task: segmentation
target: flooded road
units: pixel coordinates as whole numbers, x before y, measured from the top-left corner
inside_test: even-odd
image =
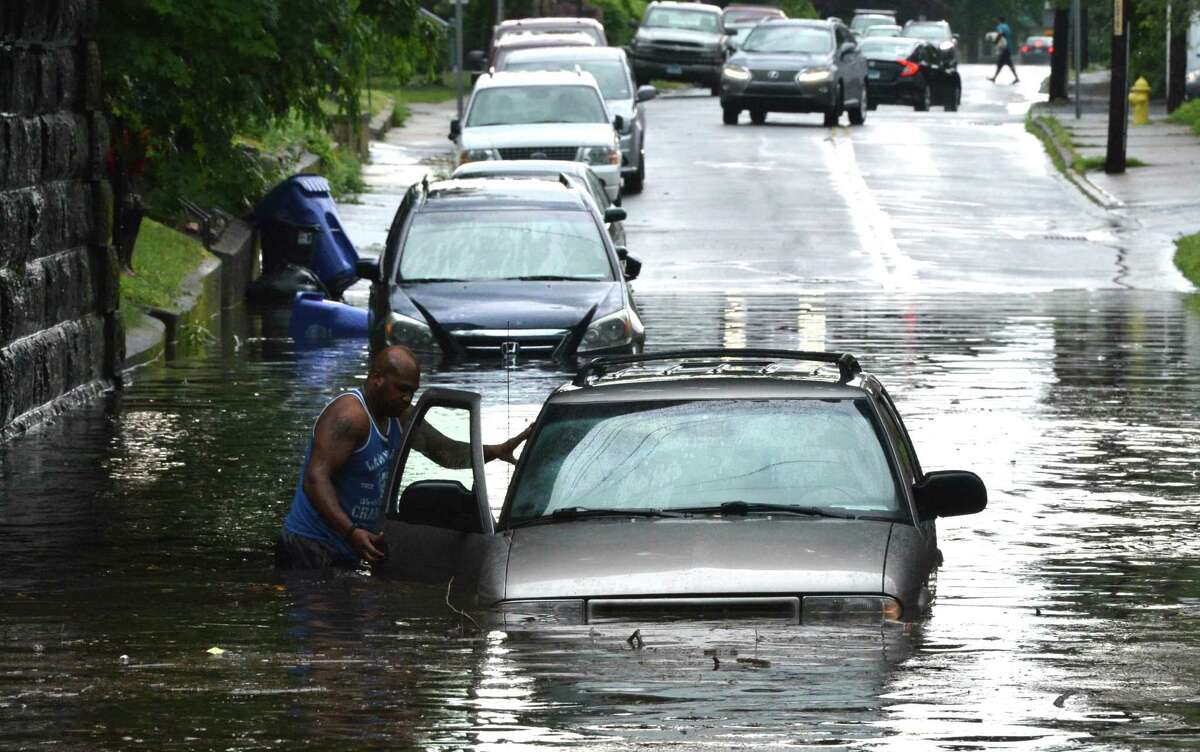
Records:
[[[1191,749],[1200,746],[1200,564],[1200,295],[1181,293],[1150,259],[1128,259],[1102,214],[1071,192],[1019,124],[1032,92],[971,82],[960,113],[872,112],[866,129],[811,129],[802,116],[772,116],[768,127],[721,128],[711,97],[653,101],[647,191],[626,201],[631,249],[646,265],[635,289],[652,349],[711,346],[851,351],[886,384],[910,428],[924,469],[968,469],[984,477],[991,497],[985,513],[938,522],[943,564],[931,615],[915,624],[862,628],[648,625],[636,650],[620,626],[519,629],[488,618],[478,633],[446,605],[444,588],[407,585],[353,573],[318,580],[282,579],[272,569],[271,545],[290,501],[308,430],[328,399],[364,378],[365,343],[303,351],[287,340],[285,324],[240,312],[224,321],[214,342],[135,373],[126,389],[0,448],[0,749],[635,749]],[[469,365],[427,372],[423,383],[478,390],[484,396],[484,440],[502,440],[527,424],[566,374],[528,362],[514,371]],[[440,121],[415,151],[395,139],[373,168],[381,190],[344,213],[360,247],[378,244],[409,171],[446,146]],[[488,465],[489,499],[499,508],[509,469]],[[1009,166],[998,183],[978,180],[980,153]],[[989,185],[1005,199],[998,204],[978,197]]]
[[[487,622],[478,635],[445,607],[443,591],[348,574],[319,582],[279,580],[271,570],[270,545],[288,503],[305,434],[323,402],[364,373],[360,346],[301,352],[256,318],[233,323],[207,351],[140,372],[121,394],[6,446],[0,456],[0,546],[6,565],[0,588],[0,748],[130,749],[417,748],[579,747],[968,749],[1187,748],[1200,743],[1196,673],[1200,670],[1200,557],[1194,549],[1200,438],[1200,300],[1195,296],[1116,291],[985,296],[643,294],[640,300],[659,347],[710,343],[856,351],[896,396],[926,469],[969,468],[984,476],[992,496],[986,513],[939,523],[944,562],[932,615],[918,624],[874,629],[652,626],[641,629],[646,647],[633,651],[619,626],[513,632]],[[425,382],[481,390],[485,396],[485,439],[503,437],[530,418],[563,375],[527,365],[508,376],[491,368],[428,373]],[[489,494],[498,506],[506,470],[490,465]]]

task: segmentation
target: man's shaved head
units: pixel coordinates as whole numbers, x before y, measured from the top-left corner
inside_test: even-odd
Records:
[[[396,376],[404,376],[414,372],[419,375],[420,371],[420,364],[412,350],[402,345],[393,345],[378,351],[370,361],[368,376],[375,376],[391,375]]]

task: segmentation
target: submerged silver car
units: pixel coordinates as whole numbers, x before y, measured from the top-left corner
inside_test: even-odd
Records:
[[[987,493],[978,476],[968,472],[923,472],[902,421],[884,387],[848,354],[721,349],[597,358],[547,399],[514,475],[498,522],[488,508],[477,394],[430,388],[419,402],[393,477],[385,535],[393,552],[380,573],[434,582],[456,581],[460,603],[499,609],[507,620],[583,623],[693,619],[762,619],[795,624],[837,620],[915,620],[931,605],[931,576],[941,562],[934,518],[982,511]],[[464,449],[450,470],[411,451],[434,429]]]

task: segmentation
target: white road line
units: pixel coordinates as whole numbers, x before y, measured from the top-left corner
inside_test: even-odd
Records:
[[[890,218],[880,206],[864,179],[858,165],[852,140],[835,128],[830,137],[822,141],[822,152],[833,187],[844,201],[855,232],[862,244],[863,250],[872,261],[878,283],[886,290],[910,290],[916,287],[917,280],[913,261],[900,250],[895,239]]]

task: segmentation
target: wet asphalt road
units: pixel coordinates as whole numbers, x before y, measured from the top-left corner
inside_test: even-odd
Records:
[[[931,616],[912,625],[865,630],[683,626],[642,628],[646,647],[632,651],[619,627],[467,632],[443,604],[443,592],[352,575],[316,582],[284,581],[271,573],[269,544],[288,503],[305,434],[324,401],[362,377],[362,344],[300,351],[270,317],[230,316],[215,339],[172,364],[140,370],[125,391],[0,449],[0,748],[119,749],[466,748],[705,749],[1174,749],[1200,745],[1200,557],[1195,550],[1195,521],[1200,513],[1200,300],[1151,272],[1161,260],[1128,257],[1102,214],[1062,181],[1020,124],[1030,89],[992,86],[970,68],[962,112],[917,114],[888,106],[869,114],[865,129],[821,129],[813,116],[773,116],[765,127],[722,127],[715,99],[683,95],[653,102],[647,191],[628,200],[630,249],[646,263],[636,289],[652,348],[710,345],[854,350],[896,397],[926,469],[970,468],[985,478],[992,496],[987,512],[938,524],[945,559]],[[528,365],[512,373],[471,365],[427,373],[426,382],[483,392],[486,440],[500,439],[528,421],[564,374]],[[498,504],[507,471],[489,466],[489,496]],[[372,198],[348,215],[372,217]]]

